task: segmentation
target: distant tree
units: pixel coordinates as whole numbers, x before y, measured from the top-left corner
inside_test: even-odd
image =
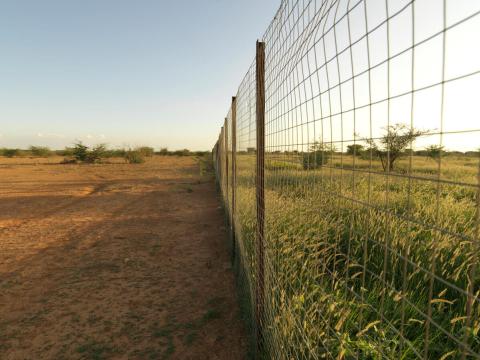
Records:
[[[160,155],[164,156],[169,155],[169,151],[167,147],[164,147],[163,149],[162,147],[158,153]]]
[[[384,171],[393,171],[395,162],[404,154],[407,147],[419,137],[428,133],[428,131],[424,131],[413,128],[409,128],[406,124],[394,124],[396,125],[391,125],[385,128],[386,132],[379,140],[371,139],[364,139],[370,147],[370,151],[376,156],[380,158],[382,165]]]
[[[173,152],[173,155],[178,156],[188,156],[192,155],[189,149],[181,149],[183,150],[178,150]]]
[[[88,146],[84,145],[80,140],[79,142],[75,143],[72,149],[72,155],[75,159],[76,160],[82,162],[86,161],[88,154],[88,150],[89,152]]]
[[[138,147],[136,150],[140,152],[141,152],[144,157],[152,157],[154,154],[154,148],[145,146],[141,146],[143,147]]]
[[[354,155],[358,156],[362,154],[364,150],[364,146],[359,144],[353,144],[347,146],[347,154],[350,155]]]
[[[49,147],[34,146],[30,146],[29,150],[33,156],[42,157],[47,157],[51,155],[52,153],[52,152]]]
[[[65,149],[61,150],[56,150],[55,153],[60,156],[73,156],[74,152],[74,148],[70,147],[65,147]]]
[[[91,149],[92,150],[87,151],[86,159],[84,161],[88,163],[96,163],[107,156],[107,148],[105,144],[100,144],[95,146]]]
[[[438,145],[431,145],[425,148],[425,149],[427,156],[431,158],[437,162],[437,163],[440,162],[441,157],[446,154],[446,152],[444,146]]]
[[[331,153],[336,151],[336,149],[333,145],[329,144],[323,143],[316,141],[309,147],[309,151],[303,154],[302,163],[304,170],[309,170],[319,168],[324,165],[328,163],[328,160]]]
[[[125,155],[124,157],[127,163],[128,162],[130,164],[140,164],[145,162],[145,159],[143,154],[137,149],[130,149],[125,151]]]
[[[20,155],[20,150],[18,149],[3,149],[3,156],[10,158],[12,158],[16,156]]]

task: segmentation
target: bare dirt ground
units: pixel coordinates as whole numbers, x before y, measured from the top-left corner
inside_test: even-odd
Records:
[[[198,163],[193,158],[155,157],[144,164],[60,165],[57,159],[42,160],[0,159],[0,359],[244,359],[246,343],[236,301],[233,274],[230,267],[222,212],[211,176],[200,174]]]

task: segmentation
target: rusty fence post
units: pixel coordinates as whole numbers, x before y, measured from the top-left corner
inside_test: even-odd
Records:
[[[231,175],[232,181],[232,193],[231,216],[231,222],[232,244],[232,265],[235,260],[236,252],[236,241],[235,224],[236,202],[236,146],[237,148],[236,141],[236,97],[232,97],[231,113],[232,117],[231,119],[232,123],[232,159],[232,177]]]
[[[257,41],[256,54],[256,128],[257,152],[256,175],[256,204],[257,224],[256,245],[257,259],[257,273],[256,296],[256,327],[257,357],[259,357],[263,349],[263,326],[264,304],[264,237],[265,201],[264,180],[265,134],[265,43]]]

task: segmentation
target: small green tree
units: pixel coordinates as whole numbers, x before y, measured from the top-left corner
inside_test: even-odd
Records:
[[[143,154],[137,149],[128,149],[130,150],[126,150],[125,155],[124,157],[126,162],[130,164],[140,164],[145,162],[145,159]]]
[[[46,157],[51,156],[52,152],[49,147],[34,146],[30,146],[29,150],[33,156],[40,157]]]
[[[144,157],[152,157],[154,154],[154,148],[145,146],[141,146],[143,147],[138,147],[136,150],[140,152],[141,152]]]
[[[20,155],[20,150],[18,149],[4,149],[3,152],[3,154],[5,157],[12,158]]]
[[[183,150],[178,150],[173,152],[173,155],[178,156],[188,156],[192,155],[189,149],[181,149]]]
[[[316,141],[310,147],[308,152],[302,154],[302,163],[304,170],[309,170],[319,168],[324,165],[328,163],[328,159],[332,152],[336,151],[335,147],[329,144],[321,143]]]
[[[353,144],[347,146],[347,154],[350,155],[360,156],[363,152],[364,150],[364,146],[359,144]]]
[[[169,151],[168,148],[164,147],[163,149],[162,147],[158,153],[160,155],[164,156],[169,155]]]
[[[431,145],[425,148],[426,154],[429,157],[436,161],[437,163],[440,162],[441,157],[446,154],[444,146],[438,145]]]
[[[72,155],[75,159],[76,160],[82,162],[86,161],[88,156],[88,146],[84,145],[80,140],[79,142],[75,143],[72,149]]]
[[[379,140],[371,139],[364,139],[370,147],[370,151],[376,156],[380,158],[382,165],[384,171],[393,171],[395,162],[403,155],[408,146],[414,142],[419,137],[429,132],[408,127],[406,124],[395,124],[395,125],[391,125],[385,128],[386,132]]]
[[[96,163],[107,156],[107,148],[105,144],[100,144],[95,146],[91,149],[92,150],[87,151],[86,157],[84,161],[88,163]]]

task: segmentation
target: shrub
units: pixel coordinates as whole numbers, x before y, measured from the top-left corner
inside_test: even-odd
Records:
[[[210,154],[210,151],[195,151],[194,154],[196,156],[206,156]]]
[[[2,154],[3,152],[3,156],[10,158],[21,155],[20,154],[20,150],[18,149],[3,149]]]
[[[126,150],[124,149],[115,149],[113,150],[108,150],[105,155],[105,157],[113,158],[114,157],[120,158],[124,158],[126,154]]]
[[[145,157],[152,157],[154,154],[154,149],[152,147],[148,147],[144,146],[143,147],[139,147],[135,150],[138,151]]]
[[[162,155],[165,156],[170,154],[168,148],[164,147],[166,148],[161,148],[159,152],[157,152],[158,155]]]
[[[99,144],[101,145],[97,145],[94,147],[89,151],[87,150],[86,158],[84,161],[88,163],[96,163],[100,161],[101,159],[106,157],[107,153],[107,149],[105,144]]]
[[[178,156],[188,156],[192,155],[190,151],[191,150],[185,149],[181,149],[183,150],[178,150],[173,152],[173,155]]]
[[[30,146],[29,151],[30,151],[32,156],[41,157],[48,157],[52,155],[52,151],[48,147],[34,146]]]
[[[140,151],[136,149],[134,150],[127,150],[125,153],[125,160],[130,164],[140,164],[145,162],[145,160],[144,156],[141,151]]]
[[[60,156],[66,156],[64,157],[73,156],[74,152],[74,148],[70,147],[65,147],[65,149],[61,150],[56,150],[55,153]]]
[[[353,155],[360,156],[364,150],[364,149],[363,145],[357,144],[347,145],[347,154],[349,155]]]
[[[75,143],[73,148],[72,151],[72,155],[77,161],[84,162],[87,160],[88,154],[88,147],[81,142],[77,142],[79,143]]]
[[[430,145],[425,149],[427,156],[434,160],[438,163],[440,162],[441,157],[445,155],[446,154],[444,146],[438,145]]]
[[[304,170],[308,170],[315,169],[327,164],[331,152],[336,151],[333,147],[323,143],[316,142],[310,147],[309,152],[302,154],[302,164]]]
[[[302,162],[304,171],[305,170],[309,170],[318,168],[326,164],[327,164],[329,155],[330,154],[326,151],[322,151],[319,150],[311,152],[305,153],[303,155]]]

